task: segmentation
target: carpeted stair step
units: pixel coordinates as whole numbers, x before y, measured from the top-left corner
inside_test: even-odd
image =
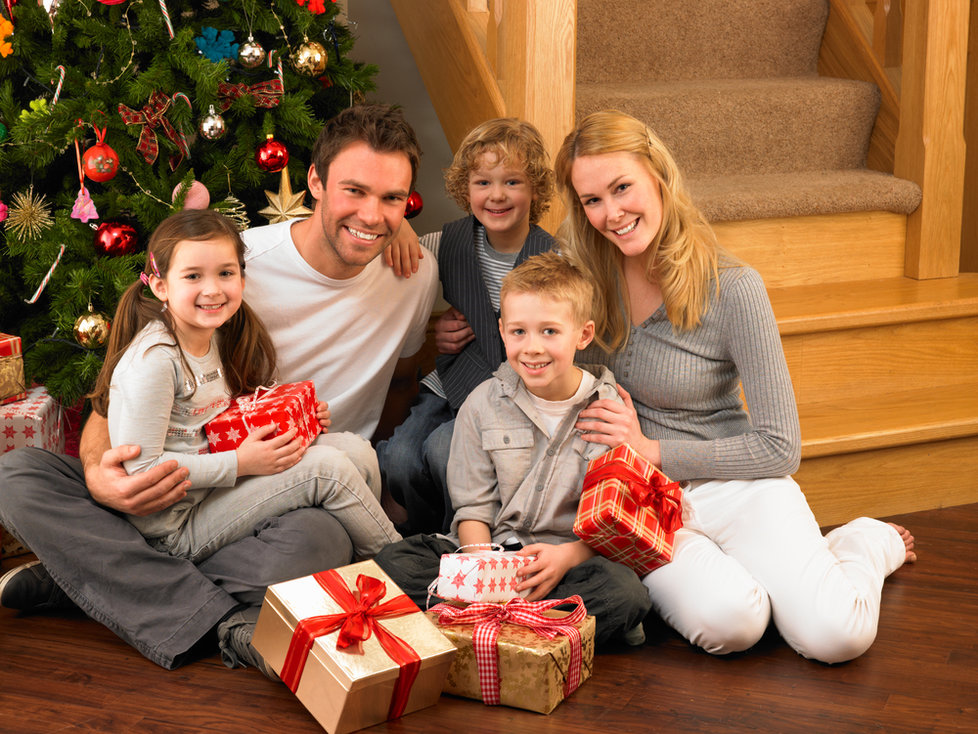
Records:
[[[581,117],[599,109],[620,109],[646,122],[666,142],[686,176],[783,173],[801,171],[863,168],[868,142],[879,105],[879,90],[873,85],[859,81],[808,76],[795,78],[722,80],[647,83],[639,82],[577,86],[577,115]]]
[[[828,0],[578,0],[577,83],[603,83],[631,79],[643,81],[775,77],[815,74],[822,34],[828,14]]]
[[[689,177],[687,182],[695,202],[710,222],[721,222],[783,217],[791,217],[871,211],[882,211],[904,214],[911,214],[921,202],[921,190],[915,183],[870,169],[851,169],[772,174],[753,174]]]

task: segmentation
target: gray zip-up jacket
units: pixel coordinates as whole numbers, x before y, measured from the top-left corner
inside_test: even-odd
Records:
[[[578,413],[595,400],[608,397],[620,402],[612,373],[603,366],[578,365],[597,377],[594,390],[564,418],[552,438],[548,438],[529,394],[516,372],[505,361],[490,379],[477,386],[461,406],[454,428],[447,476],[449,491],[455,511],[451,537],[457,541],[457,525],[464,520],[477,520],[488,524],[494,542],[500,543],[514,536],[523,544],[543,542],[556,544],[576,540],[572,529],[580,498],[584,475],[589,461],[610,449],[607,445],[584,441],[574,427]]]

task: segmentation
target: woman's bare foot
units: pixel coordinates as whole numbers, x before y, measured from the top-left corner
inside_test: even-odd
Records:
[[[917,557],[914,548],[915,543],[914,538],[908,530],[902,526],[892,523],[887,523],[897,531],[904,543],[906,548],[906,552],[905,563],[912,563],[916,561]]]

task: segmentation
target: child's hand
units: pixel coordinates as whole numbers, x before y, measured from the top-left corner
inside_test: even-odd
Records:
[[[419,260],[424,258],[424,251],[416,234],[407,221],[403,221],[398,233],[392,242],[384,251],[384,259],[388,266],[392,267],[395,275],[409,278],[411,274],[417,272]]]
[[[463,314],[453,307],[449,307],[437,320],[434,327],[436,347],[441,354],[459,354],[465,346],[475,338],[474,332]]]
[[[324,401],[320,401],[316,403],[316,414],[323,433],[327,433],[331,422],[330,412],[328,408],[328,404]]]
[[[305,450],[295,428],[285,433],[267,438],[278,429],[273,423],[252,431],[236,450],[238,466],[238,476],[261,475],[275,474],[294,466],[301,458]]]
[[[558,544],[537,543],[523,547],[519,553],[524,556],[535,555],[536,559],[519,570],[517,574],[522,577],[522,581],[517,585],[516,590],[533,589],[525,598],[529,601],[536,601],[546,598],[563,578],[569,570],[595,555],[593,550],[581,540]]]

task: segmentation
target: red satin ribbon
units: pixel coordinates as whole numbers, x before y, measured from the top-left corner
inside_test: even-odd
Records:
[[[566,599],[529,602],[519,596],[503,604],[480,602],[462,608],[443,603],[435,605],[431,610],[438,613],[438,624],[474,624],[473,643],[478,669],[483,702],[488,705],[498,705],[500,701],[500,690],[497,643],[500,629],[503,622],[529,627],[535,633],[550,640],[559,635],[568,636],[571,644],[571,656],[564,688],[565,697],[575,690],[580,684],[582,657],[580,631],[575,625],[582,621],[587,615],[582,598],[577,594]],[[566,616],[555,618],[543,615],[542,611],[566,604],[575,604],[575,609]]]
[[[401,594],[383,603],[377,603],[386,595],[386,584],[381,580],[361,574],[356,578],[357,592],[351,592],[343,578],[333,569],[314,574],[315,581],[343,608],[343,612],[306,618],[299,621],[294,631],[280,677],[293,693],[297,690],[308,654],[316,638],[339,629],[336,649],[353,654],[362,654],[362,643],[373,634],[389,657],[399,665],[399,675],[392,694],[388,718],[396,718],[402,715],[407,703],[411,688],[420,668],[420,658],[413,648],[378,623],[379,619],[392,618],[421,611],[406,595]]]
[[[583,488],[584,492],[607,479],[616,479],[625,482],[633,499],[640,505],[648,507],[655,511],[664,530],[669,533],[674,532],[682,526],[682,511],[681,502],[676,492],[680,486],[679,482],[667,482],[662,474],[653,468],[651,476],[647,476],[630,464],[620,459],[614,459],[586,473]]]
[[[226,111],[237,98],[244,96],[252,96],[256,107],[271,108],[277,106],[284,91],[282,79],[276,78],[249,86],[243,83],[234,84],[226,82],[219,82],[217,87],[222,111]]]

